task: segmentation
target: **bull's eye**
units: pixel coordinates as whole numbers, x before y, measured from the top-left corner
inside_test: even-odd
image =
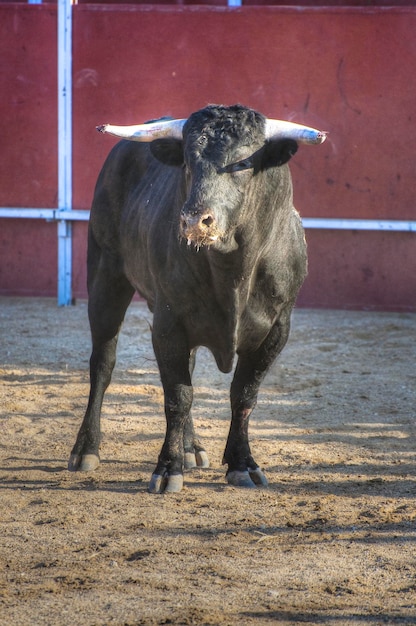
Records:
[[[199,146],[203,147],[206,145],[208,138],[206,134],[204,133],[202,133],[197,139],[196,141]]]
[[[229,173],[232,173],[241,171],[253,168],[253,163],[251,159],[245,159],[228,165],[224,167],[222,171]]]

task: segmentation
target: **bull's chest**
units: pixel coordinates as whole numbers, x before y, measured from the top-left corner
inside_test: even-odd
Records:
[[[182,309],[177,309],[181,324],[185,329],[190,349],[200,346],[205,346],[213,353],[220,371],[229,372],[233,366],[235,354],[240,351],[248,352],[256,350],[265,338],[275,320],[275,313],[269,314],[262,306],[259,310],[246,294],[230,287],[227,293],[222,293],[219,299],[213,290],[207,289],[192,293],[187,300],[187,305]]]
[[[213,293],[206,289],[204,293],[193,292],[187,300],[186,306],[177,306],[176,309],[181,325],[185,330],[190,349],[201,346],[207,347],[213,354],[220,370],[224,372],[231,371],[238,344],[238,337],[239,319],[235,298],[229,297],[218,302]]]

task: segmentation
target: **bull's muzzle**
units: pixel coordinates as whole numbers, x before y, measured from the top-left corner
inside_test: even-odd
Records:
[[[182,211],[181,213],[180,230],[181,236],[187,240],[188,245],[193,244],[198,247],[211,245],[217,241],[221,234],[217,226],[216,221],[211,211],[195,212]]]

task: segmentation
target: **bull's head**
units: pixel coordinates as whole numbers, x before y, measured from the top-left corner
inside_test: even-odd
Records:
[[[232,217],[242,207],[245,188],[253,176],[261,170],[285,164],[296,151],[298,143],[319,144],[325,140],[327,134],[316,129],[281,120],[268,119],[253,110],[239,105],[228,107],[212,105],[191,115],[188,119],[164,120],[133,126],[115,126],[108,124],[96,128],[101,132],[109,133],[118,137],[139,142],[150,142],[153,155],[165,164],[178,166],[185,164],[186,200],[182,208],[179,229],[184,238],[198,247],[211,245],[223,239],[230,230],[230,224],[238,222]],[[226,183],[230,175],[233,184]]]

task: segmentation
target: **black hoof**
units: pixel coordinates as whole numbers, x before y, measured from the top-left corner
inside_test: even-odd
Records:
[[[155,494],[168,493],[177,493],[181,491],[183,486],[183,475],[179,474],[162,476],[157,474],[153,474],[150,481],[148,489],[149,493]]]
[[[68,464],[68,470],[72,472],[75,471],[90,472],[95,470],[99,466],[100,462],[99,456],[95,454],[87,454],[83,455],[71,454]]]
[[[235,470],[227,473],[227,481],[229,485],[237,487],[250,488],[256,488],[257,486],[266,487],[268,486],[268,482],[262,471],[258,468],[254,470],[239,471]]]

